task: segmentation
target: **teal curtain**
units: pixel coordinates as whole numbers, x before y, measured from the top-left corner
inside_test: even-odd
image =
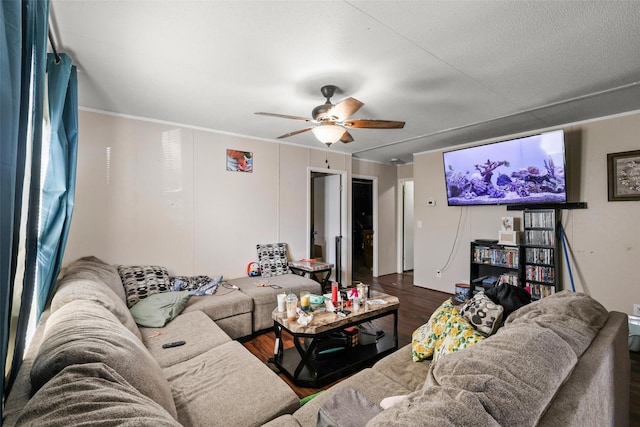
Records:
[[[49,159],[42,191],[40,233],[38,240],[38,266],[37,287],[38,303],[38,318],[43,310],[60,269],[71,223],[74,202],[77,156],[78,114],[76,67],[72,65],[72,60],[65,54],[60,54],[58,58],[53,54],[48,54],[47,69],[48,95],[48,106],[51,132],[49,146]]]
[[[0,127],[0,168],[2,180],[0,187],[0,317],[0,362],[3,369],[0,378],[4,398],[21,361],[36,272],[37,232],[38,228],[42,129],[42,108],[44,95],[49,4],[49,0],[2,0],[0,4],[0,17],[2,24],[2,35],[0,39],[0,87],[1,94]],[[25,275],[11,377],[5,382],[4,367],[6,363],[11,317],[11,304],[16,271],[21,222],[26,224],[26,250]],[[21,217],[23,188],[26,175],[29,179],[27,219]],[[31,153],[31,163],[27,164],[27,152]],[[2,417],[2,410],[0,405],[0,420]]]
[[[24,159],[18,141],[20,116],[21,86],[21,47],[22,43],[21,20],[21,3],[17,1],[0,1],[0,17],[4,29],[0,37],[0,110],[0,279],[0,364],[2,371],[0,378],[0,391],[5,389],[4,367],[6,363],[10,328],[12,284],[15,273],[18,242],[19,209],[22,184],[19,174],[20,164]],[[2,406],[0,401],[0,421],[2,418]]]

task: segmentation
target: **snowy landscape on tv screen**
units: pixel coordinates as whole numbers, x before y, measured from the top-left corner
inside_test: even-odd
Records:
[[[560,130],[522,138],[447,152],[443,153],[448,204],[452,206],[469,205],[524,204],[566,203],[564,144],[564,131]]]

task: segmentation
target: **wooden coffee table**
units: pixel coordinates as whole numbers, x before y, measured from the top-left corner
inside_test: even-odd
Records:
[[[281,313],[276,310],[272,311],[276,340],[274,351],[274,364],[296,385],[306,387],[320,387],[370,365],[398,348],[398,336],[397,329],[399,300],[395,296],[372,291],[369,301],[382,300],[384,304],[367,304],[366,308],[361,305],[359,310],[353,310],[344,318],[332,312],[314,312],[314,317],[310,324],[305,326],[287,320],[286,313]],[[393,315],[393,329],[384,330],[384,335],[373,344],[359,345],[316,360],[313,355],[319,340],[326,338],[331,334],[362,323],[390,315]],[[283,349],[282,333],[283,329],[293,337],[294,347]]]

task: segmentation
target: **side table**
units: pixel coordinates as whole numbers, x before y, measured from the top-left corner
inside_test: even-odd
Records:
[[[332,264],[316,261],[292,261],[287,264],[292,272],[301,276],[308,275],[308,277],[316,281],[321,284],[323,293],[326,293],[330,291],[329,280],[333,266]]]

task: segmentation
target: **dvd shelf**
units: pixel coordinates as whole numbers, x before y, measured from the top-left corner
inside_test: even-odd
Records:
[[[559,238],[560,211],[555,209],[526,209],[524,213],[524,258],[523,277],[525,288],[529,289],[533,299],[539,299],[553,294],[561,289],[560,273]]]
[[[522,279],[523,275],[522,262],[524,260],[523,247],[494,244],[471,242],[470,294],[471,296],[481,290],[487,289],[501,283],[508,283],[515,286],[522,286]]]

